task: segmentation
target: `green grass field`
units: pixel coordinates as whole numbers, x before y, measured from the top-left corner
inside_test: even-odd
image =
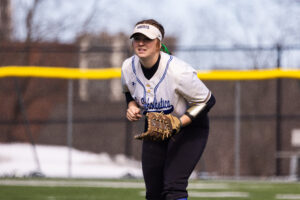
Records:
[[[144,184],[142,180],[97,180],[73,179],[69,180],[61,179],[0,179],[0,200],[140,200],[144,199]],[[296,182],[290,183],[286,182],[248,181],[198,181],[194,180],[190,182],[189,188],[190,200],[201,200],[205,199],[218,200],[222,199],[227,200],[243,200],[248,199],[255,200],[300,199],[300,183]]]

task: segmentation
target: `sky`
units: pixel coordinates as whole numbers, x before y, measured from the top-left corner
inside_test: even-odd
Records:
[[[74,31],[78,26],[82,25],[83,21],[90,13],[94,13],[93,18],[89,26],[85,30],[96,33],[106,31],[113,33],[123,32],[129,35],[137,21],[147,18],[154,18],[164,25],[166,32],[166,36],[176,36],[181,45],[201,44],[204,45],[230,45],[233,43],[257,45],[260,43],[269,44],[279,40],[285,37],[284,42],[289,43],[297,38],[297,42],[300,42],[300,38],[294,32],[300,28],[300,3],[290,3],[294,0],[254,0],[250,1],[232,0],[154,0],[150,1],[146,0],[66,0],[62,1],[58,0],[43,0],[37,9],[39,10],[36,16],[36,23],[43,26],[52,25],[52,28],[59,27],[64,22],[66,27],[70,27],[60,31],[60,39],[66,41],[72,40],[76,31]],[[22,26],[24,26],[24,11],[32,4],[33,0],[13,0],[13,10],[15,10],[15,22],[18,33],[18,37],[22,37]]]
[[[71,44],[79,33],[88,32],[96,35],[102,32],[107,32],[114,35],[121,32],[130,35],[136,22],[144,19],[153,18],[163,24],[167,37],[176,37],[178,46],[185,47],[200,46],[204,47],[208,46],[227,47],[245,46],[250,47],[273,47],[277,45],[298,46],[298,50],[287,51],[283,56],[282,66],[292,68],[299,67],[300,59],[300,1],[295,0],[211,0],[108,0],[42,0],[34,17],[34,37],[50,41],[58,41]],[[186,55],[183,51],[179,57],[191,61],[192,66],[199,69],[199,62],[204,69],[230,67],[235,68],[243,66],[247,68],[257,65],[268,67],[276,67],[276,52],[258,52],[253,52],[254,55],[244,55],[239,56],[240,52],[221,53],[213,57],[207,52],[200,56],[195,56],[189,52]],[[32,5],[33,0],[12,0],[15,34],[15,39],[24,40],[26,33],[24,17],[27,9]],[[91,19],[88,24],[86,19]],[[235,59],[238,55],[241,59]]]

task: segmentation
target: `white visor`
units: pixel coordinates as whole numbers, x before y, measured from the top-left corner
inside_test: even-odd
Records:
[[[162,35],[158,28],[155,27],[155,26],[147,24],[138,24],[134,29],[134,30],[131,36],[129,37],[131,38],[135,35],[133,34],[140,33],[144,35],[150,39],[153,39],[158,38],[161,42],[162,40]]]

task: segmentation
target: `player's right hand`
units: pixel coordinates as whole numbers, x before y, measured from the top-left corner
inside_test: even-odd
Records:
[[[142,117],[140,108],[135,104],[129,104],[128,107],[127,111],[126,116],[129,121],[137,121],[141,119]]]

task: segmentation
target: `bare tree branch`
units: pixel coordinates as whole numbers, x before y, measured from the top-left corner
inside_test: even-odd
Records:
[[[26,43],[30,43],[32,41],[33,27],[33,22],[34,16],[36,13],[38,6],[43,0],[34,0],[33,5],[29,8],[27,12],[25,22],[26,20],[26,26],[27,32],[26,39]]]

